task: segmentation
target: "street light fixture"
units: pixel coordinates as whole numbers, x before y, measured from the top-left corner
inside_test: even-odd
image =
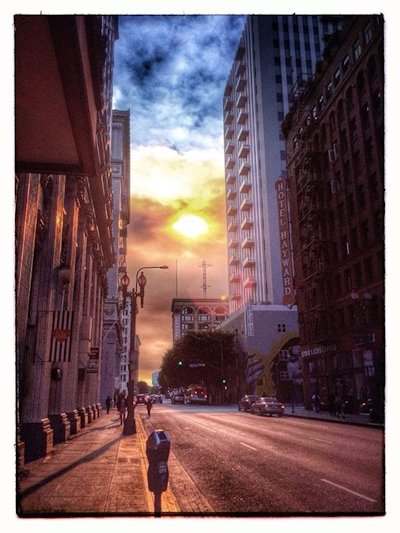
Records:
[[[140,297],[142,309],[144,302],[144,291],[147,281],[142,271],[145,269],[169,269],[166,264],[161,266],[150,266],[142,267],[136,272],[135,281],[135,290],[128,291],[130,280],[129,276],[125,273],[120,280],[123,297],[124,306],[128,295],[131,300],[131,320],[130,343],[128,366],[129,377],[128,384],[127,409],[127,415],[124,421],[123,434],[128,435],[136,434],[136,427],[134,415],[134,411],[135,407],[133,402],[134,398],[134,375],[135,353],[136,323],[136,316],[138,312],[137,305],[137,298]]]

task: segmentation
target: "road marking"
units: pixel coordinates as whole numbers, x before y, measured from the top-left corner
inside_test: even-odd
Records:
[[[212,432],[216,433],[216,430],[214,430],[208,427],[203,425],[181,416],[176,417],[179,418],[191,423],[200,427],[204,429],[206,429]]]
[[[257,451],[257,449],[245,443],[239,441],[241,445],[242,445],[255,451]]]
[[[310,439],[319,441],[331,444],[333,444],[333,441],[327,440],[326,439],[322,439],[314,437],[307,437]]]
[[[359,497],[371,502],[377,502],[377,500],[370,498],[364,495],[347,488],[341,485],[335,483],[326,479],[321,479],[321,481],[325,482],[338,488],[348,492]]]

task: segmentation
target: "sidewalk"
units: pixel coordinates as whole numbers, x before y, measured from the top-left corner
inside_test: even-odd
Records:
[[[117,411],[113,409],[108,415],[104,413],[89,426],[63,444],[58,444],[48,456],[25,464],[21,469],[17,482],[17,510],[20,518],[39,517],[115,516],[150,516],[154,514],[154,505],[153,494],[147,490],[147,459],[145,450],[147,437],[140,416],[135,416],[137,433],[130,436],[123,435]],[[161,507],[163,513],[176,513],[180,510],[170,488],[162,494]]]
[[[296,404],[293,407],[292,404],[285,404],[285,416],[299,417],[320,420],[326,420],[332,422],[364,426],[367,427],[373,427],[381,429],[384,429],[384,424],[379,422],[372,422],[370,419],[369,414],[345,414],[343,418],[339,418],[330,414],[328,411],[321,411],[318,413],[312,410],[307,410],[304,405]]]
[[[39,517],[130,516],[154,516],[154,496],[148,489],[147,483],[146,430],[147,422],[143,420],[138,411],[135,415],[137,433],[130,436],[123,435],[117,412],[114,408],[109,415],[104,413],[89,426],[70,438],[67,442],[57,445],[48,456],[25,464],[19,472],[17,483],[17,511],[21,518]],[[163,514],[175,515],[180,513],[213,512],[212,508],[176,459],[172,452],[169,459],[170,481],[167,491],[162,493],[161,508]],[[308,418],[344,424],[355,424],[370,427],[383,428],[383,424],[371,423],[368,415],[346,415],[344,420],[332,416],[326,412],[318,413],[305,409],[303,405],[294,405],[288,404],[285,410],[285,416]],[[179,507],[170,484],[180,493],[186,494]]]

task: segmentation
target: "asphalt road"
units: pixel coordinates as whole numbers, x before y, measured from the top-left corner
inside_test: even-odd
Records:
[[[149,420],[144,406],[139,406],[137,412],[143,419],[148,434],[154,429],[163,429],[171,439],[171,456],[178,461],[195,486],[216,514],[273,516],[313,514],[364,515],[384,513],[384,494],[383,431],[370,428],[288,417],[262,417],[238,411],[234,406],[225,407],[207,406],[173,405],[166,403],[154,405]],[[170,474],[170,480],[175,496],[184,510],[187,496],[184,482],[179,483],[179,473],[175,468],[175,478]]]

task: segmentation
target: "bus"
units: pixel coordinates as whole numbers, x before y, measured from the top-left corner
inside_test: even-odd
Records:
[[[208,398],[207,389],[205,386],[197,384],[193,384],[188,386],[185,392],[185,403],[190,404],[200,403],[203,404],[208,403]]]

